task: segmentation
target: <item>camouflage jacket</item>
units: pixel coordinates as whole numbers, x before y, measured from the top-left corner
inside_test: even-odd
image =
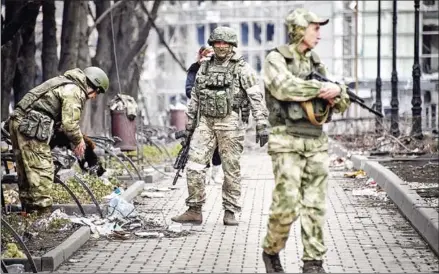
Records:
[[[311,50],[304,54],[298,53],[296,44],[289,44],[289,50],[294,56],[294,64],[288,65],[284,57],[278,51],[271,51],[266,57],[264,64],[264,82],[265,86],[272,96],[279,101],[292,102],[302,102],[311,100],[317,97],[321,89],[325,86],[325,82],[320,82],[316,80],[304,80],[304,77],[311,72],[313,65],[311,58]],[[270,132],[275,136],[270,137],[269,147],[269,151],[283,152],[294,151],[296,147],[304,147],[304,144],[296,144],[298,138],[286,135],[286,126],[276,126]],[[345,86],[341,85],[341,94],[335,98],[333,109],[334,113],[343,112],[348,108],[350,103]],[[314,147],[314,149],[325,149],[323,145],[327,142],[327,138],[324,134],[316,140],[305,142],[313,142],[313,145],[308,144],[308,147]],[[322,72],[326,72],[322,63],[318,70]],[[276,135],[280,136],[277,139]]]
[[[87,90],[86,77],[82,70],[78,69],[73,69],[65,72],[63,76],[73,82],[73,84],[68,83],[57,87],[47,92],[40,98],[32,103],[31,109],[36,110],[49,115],[53,120],[54,118],[55,125],[59,125],[74,146],[77,146],[83,138],[79,123],[84,106],[87,99]],[[16,109],[15,114],[22,112]]]
[[[233,53],[232,57],[221,65],[226,66],[230,62],[238,62],[237,72],[235,77],[238,77],[239,81],[235,81],[234,96],[240,96],[238,95],[241,91],[246,95],[250,105],[251,111],[257,125],[268,125],[268,113],[263,96],[263,93],[260,88],[258,81],[258,77],[254,69],[237,54]],[[210,59],[202,62],[200,68],[197,73],[194,87],[191,92],[191,101],[190,101],[187,113],[188,119],[188,127],[193,126],[193,123],[197,118],[199,99],[197,95],[197,88],[199,77],[203,75],[205,70],[204,68],[208,62],[212,62]],[[213,121],[213,129],[232,130],[243,127],[237,113],[233,112],[230,115],[224,118],[214,118]],[[209,119],[201,115],[200,120]]]

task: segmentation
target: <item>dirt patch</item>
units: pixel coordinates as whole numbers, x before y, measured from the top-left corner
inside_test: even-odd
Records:
[[[417,192],[429,206],[438,210],[439,186],[438,180],[439,176],[438,145],[438,139],[431,136],[427,136],[422,140],[418,140],[407,136],[403,136],[398,138],[388,135],[369,135],[365,136],[339,136],[334,138],[352,153],[357,154],[370,155],[369,158],[379,161],[381,165],[389,169],[404,181],[408,183],[410,188],[416,190]]]
[[[393,161],[391,162],[383,162],[382,165],[389,169],[400,178],[408,183],[410,188],[415,190],[423,199],[427,203],[429,207],[435,208],[439,213],[439,205],[438,201],[439,197],[439,184],[438,180],[439,176],[439,161]]]
[[[40,257],[59,245],[76,231],[80,226],[61,219],[49,221],[49,217],[24,216],[15,214],[10,214],[8,215],[2,214],[2,216],[20,236],[33,257]],[[9,258],[20,258],[20,252],[14,252],[9,244],[15,244],[19,251],[24,252],[16,242],[11,233],[3,226],[1,233],[1,244],[2,256]]]

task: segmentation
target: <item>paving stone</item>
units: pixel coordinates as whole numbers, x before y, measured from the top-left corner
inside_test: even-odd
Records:
[[[178,273],[264,273],[265,269],[261,256],[261,244],[265,236],[272,191],[274,183],[270,158],[266,154],[246,152],[242,159],[242,211],[238,216],[241,224],[237,227],[225,227],[222,222],[223,215],[221,189],[220,185],[206,185],[207,199],[203,211],[204,224],[197,226],[185,225],[192,234],[175,238],[149,239],[139,239],[115,242],[106,240],[99,240],[95,246],[84,248],[75,253],[72,258],[81,260],[76,263],[65,263],[56,271],[61,273],[84,272],[107,272]],[[438,259],[398,210],[390,201],[384,205],[376,205],[371,198],[351,195],[354,181],[343,177],[344,171],[339,168],[332,168],[328,187],[327,214],[325,229],[325,239],[328,249],[324,265],[328,272],[336,273],[405,272],[439,272]],[[138,207],[139,211],[145,212],[144,218],[150,218],[167,225],[171,223],[170,218],[186,209],[185,200],[187,193],[184,176],[178,182],[178,189],[166,193],[166,197],[152,199],[136,198],[143,202]],[[290,238],[285,249],[280,256],[287,273],[301,272],[303,248],[300,235],[300,227],[297,222],[291,229]],[[165,179],[153,184],[158,187],[166,187],[171,185],[171,179]]]

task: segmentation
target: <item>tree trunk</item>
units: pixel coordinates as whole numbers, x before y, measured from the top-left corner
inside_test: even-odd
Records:
[[[12,1],[6,1],[5,5],[13,8],[9,10],[14,12],[11,13],[7,12],[6,17],[6,25],[2,31],[2,38],[1,44],[2,46],[13,39],[15,35],[18,35],[19,30],[25,25],[31,24],[35,20],[39,13],[39,10],[41,6],[41,1],[29,1],[24,3],[19,1],[16,2]]]
[[[15,75],[16,67],[17,60],[20,47],[21,47],[22,41],[21,35],[16,35],[15,37],[1,48],[1,64],[2,62],[1,73],[1,116],[3,121],[8,117],[9,113],[9,107],[10,103],[13,98],[11,95],[12,88]]]
[[[98,135],[109,134],[108,129],[103,125],[108,125],[112,121],[104,115],[108,112],[107,104],[119,91],[118,73],[119,75],[121,92],[132,96],[137,100],[138,83],[144,58],[139,56],[144,47],[151,28],[151,24],[147,22],[146,16],[137,17],[139,1],[125,1],[118,8],[101,21],[97,28],[99,34],[96,54],[92,61],[93,65],[99,66],[109,75],[110,81],[110,87],[108,92],[103,96],[98,96],[96,103],[92,103],[91,114],[91,126],[94,135]],[[107,1],[95,0],[96,6],[96,19],[111,6]],[[117,68],[113,48],[111,23],[110,18],[113,17],[114,37],[116,42]],[[151,12],[152,18],[156,17],[161,0],[155,0]],[[135,64],[135,59],[141,64]]]
[[[99,95],[96,99],[86,103],[86,109],[82,118],[81,123],[82,129],[85,134],[100,136],[105,135],[106,130],[105,127],[105,105],[108,96],[105,94],[103,95]],[[96,52],[95,56],[91,60],[92,65],[99,67],[109,74],[112,65],[111,50],[112,46],[111,33],[110,16],[106,16],[96,28],[98,32],[98,38]],[[111,2],[104,0],[95,0],[96,10],[96,18],[99,18],[105,11],[111,7]],[[110,83],[113,81],[110,77]]]
[[[43,2],[43,32],[42,59],[43,81],[45,81],[58,75],[58,64],[57,45],[56,32],[57,32],[55,16],[55,5],[54,0],[47,0]]]
[[[86,19],[86,15],[81,21],[80,19],[79,28],[79,41],[78,54],[77,67],[81,69],[83,69],[89,66],[90,66],[91,62],[88,43],[88,23]],[[86,1],[80,1],[80,13],[78,14],[88,14],[88,2]]]
[[[88,33],[88,24],[87,20],[81,20],[79,26],[79,42],[78,53],[77,68],[83,69],[91,65],[91,61],[89,48],[88,43],[89,38]],[[91,113],[91,102],[92,101],[88,100],[85,105],[81,121],[81,130],[86,134],[90,132],[92,128],[90,119]],[[81,1],[80,14],[89,14],[89,9],[87,1]]]
[[[86,19],[80,18],[80,9],[81,1],[69,0],[64,1],[63,21],[61,39],[61,52],[60,56],[59,69],[60,73],[64,73],[66,71],[71,69],[76,68],[78,56],[79,36],[79,21]]]
[[[20,47],[22,43],[22,39],[21,35],[14,35],[12,39],[4,44],[1,48],[1,80],[1,116],[3,121],[8,117],[9,113],[9,106],[12,99],[11,94],[14,79],[15,75],[16,65]],[[13,18],[16,13],[20,8],[20,4],[16,2],[9,1],[5,3],[5,19],[2,26],[4,28]],[[4,38],[2,35],[2,41]]]
[[[17,61],[16,72],[15,77],[13,83],[14,93],[14,97],[15,103],[19,102],[24,95],[31,89],[35,86],[36,70],[36,66],[37,66],[35,58],[36,47],[35,42],[35,33],[36,17],[34,17],[33,20],[29,20],[28,23],[24,24],[20,30],[21,37],[23,42],[21,47],[19,51],[19,55]]]

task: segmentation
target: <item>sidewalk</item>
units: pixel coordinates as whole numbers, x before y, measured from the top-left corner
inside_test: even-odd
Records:
[[[239,217],[241,224],[237,227],[226,227],[222,224],[223,212],[221,206],[221,185],[207,185],[207,202],[203,209],[204,223],[200,226],[184,226],[192,231],[190,235],[175,238],[139,239],[120,241],[102,240],[88,243],[72,257],[76,263],[65,263],[55,272],[74,273],[110,272],[117,273],[125,272],[132,273],[172,272],[197,273],[264,273],[265,269],[261,256],[261,243],[265,235],[272,190],[274,184],[270,158],[267,154],[247,151],[242,160],[242,211]],[[352,196],[352,189],[356,188],[352,179],[343,178],[344,171],[339,168],[331,168],[331,178],[329,183],[327,221],[325,228],[325,239],[328,249],[325,265],[327,272],[339,273],[390,272],[434,272],[439,273],[438,259],[410,225],[401,215],[393,203],[380,201],[364,196]],[[179,189],[165,193],[165,198],[136,198],[141,203],[137,207],[145,217],[162,224],[171,224],[170,218],[186,209],[184,202],[187,195],[185,177],[176,182]],[[296,222],[286,248],[281,254],[284,269],[289,273],[300,273],[302,249],[299,222]],[[168,178],[154,185],[164,187],[171,186],[172,179]]]

